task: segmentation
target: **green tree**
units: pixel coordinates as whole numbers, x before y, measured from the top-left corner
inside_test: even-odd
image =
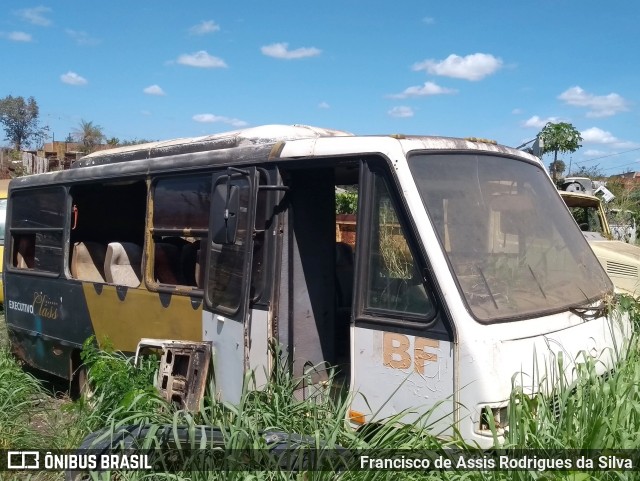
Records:
[[[33,144],[39,145],[46,136],[47,128],[39,126],[39,109],[37,103],[33,97],[26,99],[20,96],[16,97],[10,95],[0,100],[0,123],[2,123],[6,135],[6,139],[13,143],[15,150],[19,151],[24,146],[29,146]]]
[[[582,166],[577,170],[572,171],[571,175],[579,177],[587,177],[591,179],[604,179],[606,176],[600,168],[598,163],[594,165],[589,167]]]
[[[154,140],[142,139],[133,138],[133,139],[124,140],[120,142],[119,143],[120,146],[130,146],[148,143],[155,142]]]
[[[358,197],[357,192],[345,191],[336,192],[336,214],[352,214],[357,211]]]
[[[81,150],[86,154],[93,152],[96,148],[105,138],[102,127],[90,121],[81,120],[78,128],[74,133],[75,140],[82,145]]]
[[[554,167],[550,170],[555,181],[557,178],[557,173],[556,162],[558,162],[558,153],[573,153],[581,147],[580,142],[583,140],[578,130],[572,124],[564,122],[554,123],[548,122],[538,135],[543,142],[542,154],[554,152],[554,159],[552,164]]]
[[[111,147],[115,147],[119,145],[120,144],[120,140],[116,137],[112,137],[108,139],[107,138],[106,143]]]
[[[563,172],[564,172],[566,168],[566,164],[561,160],[557,160],[555,161],[550,163],[549,167],[550,173],[551,171],[554,178],[561,176]]]

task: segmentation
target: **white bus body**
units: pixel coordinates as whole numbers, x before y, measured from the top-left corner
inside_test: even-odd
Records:
[[[293,374],[306,379],[300,397],[319,391],[327,379],[326,366],[336,366],[353,399],[348,416],[355,427],[407,410],[406,423],[430,411],[433,433],[451,438],[456,430],[469,442],[486,448],[494,444],[486,413],[492,411],[500,429],[505,428],[507,403],[515,384],[531,394],[550,387],[556,377],[572,380],[574,363],[586,356],[598,358],[600,373],[613,368],[630,326],[626,319],[607,319],[604,307],[614,288],[570,215],[538,157],[487,142],[439,137],[361,136],[304,126],[266,126],[228,133],[127,147],[90,154],[70,170],[14,180],[10,192],[5,260],[7,320],[14,350],[32,365],[64,376],[86,335],[110,338],[116,349],[134,351],[139,338],[162,338],[212,342],[216,394],[222,401],[239,401],[246,372],[253,369],[259,386],[273,367],[269,345],[280,344],[292,362]],[[358,201],[355,243],[336,245],[336,186],[357,187]],[[78,251],[102,246],[111,259],[132,252],[124,266],[94,265],[96,257]],[[34,288],[47,303],[47,318],[11,306],[32,306]],[[101,202],[105,195],[121,202],[116,210]],[[162,264],[172,252],[181,263]],[[124,281],[116,276],[127,269]]]

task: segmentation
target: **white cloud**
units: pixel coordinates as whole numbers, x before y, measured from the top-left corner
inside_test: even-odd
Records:
[[[82,31],[78,31],[70,29],[66,29],[65,32],[77,45],[86,46],[90,46],[99,44],[100,40],[92,37],[86,32]]]
[[[620,140],[616,143],[615,143],[614,147],[618,149],[635,149],[639,147],[640,147],[640,146],[637,142]]]
[[[523,127],[531,127],[541,129],[546,126],[549,122],[553,123],[557,123],[559,119],[556,117],[548,117],[543,119],[536,115],[535,115],[522,123]]]
[[[601,96],[594,95],[584,91],[579,85],[568,89],[557,97],[569,105],[588,108],[587,117],[595,118],[612,116],[620,112],[628,110],[628,102],[618,94],[614,93]]]
[[[60,78],[62,82],[71,85],[78,86],[82,86],[87,84],[88,82],[85,78],[72,71],[70,71],[65,74],[61,75]]]
[[[405,89],[402,93],[389,95],[392,98],[400,98],[416,97],[438,95],[448,94],[452,94],[458,92],[454,89],[451,89],[440,86],[433,82],[426,82],[421,86],[412,86]]]
[[[273,44],[261,47],[261,51],[264,55],[276,58],[289,60],[292,59],[298,59],[317,56],[321,54],[321,50],[315,47],[305,48],[300,48],[293,50],[288,50],[288,43],[275,43]]]
[[[52,11],[50,8],[43,6],[39,6],[37,7],[24,9],[17,11],[18,15],[28,22],[35,25],[43,26],[47,26],[52,23],[50,19],[45,16]]]
[[[323,109],[329,109],[330,107],[330,105],[328,103],[323,101],[318,104],[318,108]]]
[[[523,113],[523,110],[520,108],[514,108],[511,113],[514,115],[519,115]]]
[[[179,56],[177,62],[180,64],[193,67],[206,68],[226,68],[227,66],[223,60],[217,57],[209,55],[206,51],[202,50],[192,54],[183,54]]]
[[[605,144],[613,144],[619,142],[619,139],[614,136],[609,132],[596,127],[593,127],[580,132],[584,142],[592,143]]]
[[[24,32],[18,31],[14,31],[2,35],[4,36],[8,39],[12,41],[19,42],[30,42],[33,40],[32,35]]]
[[[497,58],[490,54],[480,53],[476,53],[463,57],[453,54],[441,61],[430,59],[417,63],[412,66],[412,70],[417,71],[425,71],[430,74],[464,79],[472,81],[478,81],[489,75],[494,73],[501,68],[503,63],[501,59]]]
[[[193,116],[192,119],[197,122],[204,123],[216,123],[218,122],[228,124],[237,127],[242,127],[248,125],[248,123],[244,121],[238,119],[221,116],[216,115],[207,113],[208,114],[198,114]]]
[[[189,33],[193,35],[203,35],[215,32],[220,30],[220,26],[216,24],[212,19],[208,21],[203,21],[197,25],[193,26],[189,29]]]
[[[615,149],[633,149],[638,148],[640,144],[630,141],[619,139],[610,132],[596,127],[592,127],[581,132],[581,135],[585,143],[602,144]]]
[[[396,106],[391,109],[387,112],[391,117],[402,118],[408,118],[414,116],[414,112],[412,108],[407,106]]]
[[[426,25],[431,25],[435,23],[435,19],[432,17],[427,16],[422,19],[423,23],[428,24]]]
[[[588,149],[582,152],[582,154],[586,157],[595,157],[602,156],[608,154],[608,152],[603,151],[595,149]]]
[[[143,89],[143,92],[149,95],[159,96],[163,96],[166,95],[166,94],[161,87],[155,84],[147,87]]]

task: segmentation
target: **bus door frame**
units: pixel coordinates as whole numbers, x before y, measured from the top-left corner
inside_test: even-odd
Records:
[[[218,399],[236,404],[240,402],[245,382],[245,372],[249,364],[249,343],[247,327],[248,323],[251,281],[253,241],[253,233],[255,222],[259,174],[255,165],[241,168],[229,167],[223,171],[213,172],[210,226],[207,241],[204,284],[205,307],[203,311],[203,340],[212,342],[213,351],[214,379],[215,392]],[[227,188],[233,186],[233,180],[246,177],[249,187],[249,193],[245,205],[238,205],[240,211],[246,208],[246,217],[244,225],[237,225],[238,229],[246,229],[244,243],[242,247],[242,278],[238,308],[234,310],[215,308],[212,304],[209,296],[213,242],[213,227],[219,224],[220,219],[213,219],[221,210],[216,204],[216,188],[223,183],[227,183]],[[238,239],[234,239],[234,243],[229,245],[236,245]]]
[[[347,415],[354,426],[377,422],[400,413],[405,413],[399,421],[406,423],[418,422],[429,425],[438,435],[453,436],[456,415],[455,400],[455,331],[424,249],[420,244],[415,220],[411,215],[399,185],[388,165],[380,159],[363,160],[360,173],[356,257],[351,333],[351,377],[350,394],[353,400]],[[370,274],[372,268],[373,231],[377,209],[376,180],[381,178],[386,186],[392,207],[396,211],[398,222],[417,270],[419,282],[416,286],[423,286],[434,312],[421,314],[405,310],[389,310],[366,306],[373,303],[368,297],[369,284],[375,277],[375,270]]]

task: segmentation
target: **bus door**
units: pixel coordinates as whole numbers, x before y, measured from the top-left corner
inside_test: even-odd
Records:
[[[216,394],[221,400],[238,403],[241,397],[245,372],[249,356],[247,332],[251,280],[253,240],[258,180],[258,173],[256,167],[230,168],[226,171],[214,174],[212,182],[211,215],[208,245],[205,254],[207,258],[205,276],[205,308],[203,312],[203,339],[213,344],[214,375]]]
[[[366,162],[361,171],[356,256],[355,301],[353,305],[351,354],[352,364],[351,389],[353,400],[349,416],[354,425],[381,421],[390,416],[408,410],[401,422],[409,423],[431,410],[427,417],[422,418],[423,423],[431,427],[435,434],[451,434],[454,423],[454,350],[453,333],[428,270],[424,252],[416,241],[414,226],[419,222],[430,222],[427,218],[418,220],[410,218],[398,192],[396,184],[387,170]]]

